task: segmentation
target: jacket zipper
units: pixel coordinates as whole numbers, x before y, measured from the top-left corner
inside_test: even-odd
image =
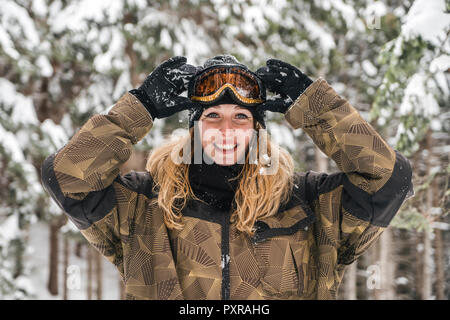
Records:
[[[222,237],[221,246],[221,259],[222,277],[222,281],[221,294],[222,300],[230,300],[230,273],[229,266],[230,262],[229,245],[229,232],[230,218],[229,214],[224,214],[223,219],[221,231],[221,239]]]

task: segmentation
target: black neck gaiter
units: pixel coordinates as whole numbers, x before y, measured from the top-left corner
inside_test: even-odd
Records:
[[[193,191],[196,196],[207,203],[211,206],[221,210],[230,210],[234,197],[236,191],[239,184],[239,179],[228,180],[238,176],[242,170],[244,165],[242,164],[236,164],[229,166],[222,166],[215,163],[210,164],[206,164],[202,158],[202,164],[190,164],[189,171],[189,180]]]

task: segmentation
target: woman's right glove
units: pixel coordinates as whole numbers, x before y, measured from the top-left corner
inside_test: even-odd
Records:
[[[268,99],[259,107],[262,109],[275,112],[285,113],[292,104],[306,89],[313,81],[297,68],[283,61],[274,59],[270,59],[266,61],[266,66],[259,68],[256,72],[263,82],[267,90],[278,95]]]
[[[181,93],[187,89],[187,85],[197,71],[197,67],[185,63],[188,60],[184,57],[176,56],[167,60],[158,66],[145,80],[139,88],[131,90],[130,93],[137,97],[149,112],[153,119],[158,118],[163,118],[168,117],[178,112],[191,108],[195,105],[189,98],[180,96]]]

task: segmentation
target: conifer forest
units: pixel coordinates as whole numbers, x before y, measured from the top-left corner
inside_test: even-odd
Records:
[[[390,145],[408,158],[413,169],[414,194],[405,201],[389,226],[374,245],[346,270],[338,295],[341,300],[449,300],[450,293],[450,2],[446,0],[235,0],[32,0],[2,0],[0,6],[0,300],[76,300],[125,299],[123,285],[116,268],[91,247],[61,209],[50,197],[41,183],[41,165],[45,158],[63,147],[91,116],[107,112],[124,93],[139,86],[150,72],[162,62],[174,56],[185,56],[189,64],[202,66],[207,58],[226,53],[233,55],[253,71],[264,65],[267,59],[276,58],[292,64],[314,80],[322,76],[341,96],[345,97]],[[337,172],[336,164],[322,153],[302,130],[293,130],[279,113],[267,113],[266,124],[272,138],[293,156],[296,171]],[[132,156],[121,168],[121,173],[144,170],[149,152],[174,134],[188,132],[188,117],[185,111],[157,121],[149,134],[135,146]]]

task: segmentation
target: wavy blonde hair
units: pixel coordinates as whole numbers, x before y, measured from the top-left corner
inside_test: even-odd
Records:
[[[236,224],[237,229],[250,235],[254,235],[254,224],[256,220],[272,216],[276,214],[280,206],[289,200],[293,186],[294,162],[290,154],[276,143],[272,142],[266,130],[256,123],[257,133],[257,154],[260,154],[260,142],[266,143],[268,154],[254,163],[249,163],[249,152],[247,152],[243,169],[236,179],[240,179],[239,185],[235,194],[235,206],[231,216],[232,222]],[[176,164],[171,157],[172,150],[180,150],[178,155],[183,158],[183,145],[191,143],[191,152],[190,159],[193,160],[194,128],[191,128],[188,134],[175,140],[171,139],[152,151],[147,161],[146,169],[152,176],[154,183],[153,191],[159,195],[155,200],[164,213],[164,219],[166,226],[170,229],[181,230],[184,225],[181,211],[190,199],[202,200],[195,196],[189,182],[189,164],[185,163]],[[278,152],[278,160],[276,173],[270,174],[261,174],[261,172],[270,168],[271,163],[267,163],[266,159],[271,159],[274,152]]]

